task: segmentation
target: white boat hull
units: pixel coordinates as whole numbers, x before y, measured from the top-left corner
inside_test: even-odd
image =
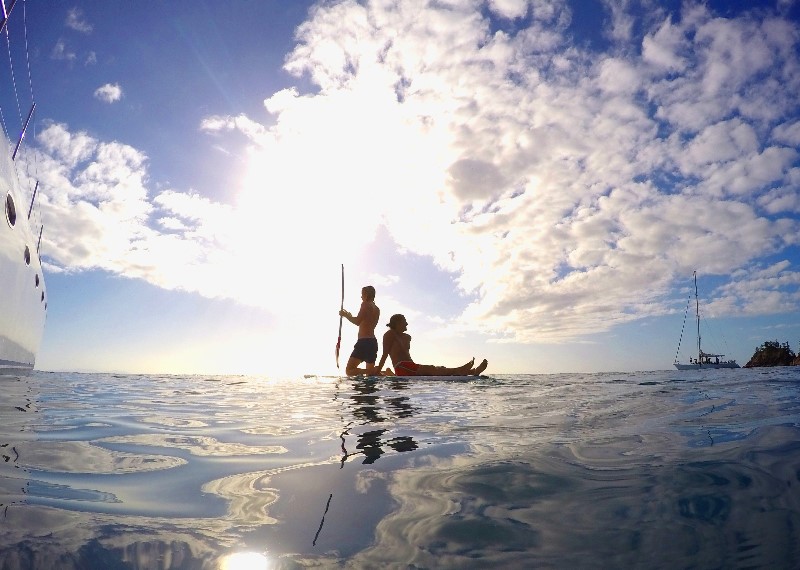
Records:
[[[721,362],[719,363],[689,364],[673,363],[677,370],[689,370],[712,369],[730,369],[741,368],[736,362]]]
[[[11,157],[11,150],[5,137],[0,136],[0,375],[18,374],[28,372],[34,367],[44,328],[47,300],[42,268],[37,250],[38,232],[34,235],[28,219],[29,199],[21,190]]]

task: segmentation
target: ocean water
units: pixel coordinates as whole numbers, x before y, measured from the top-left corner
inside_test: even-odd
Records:
[[[0,381],[0,570],[43,569],[461,568],[800,568],[800,368],[707,371],[491,376],[466,381],[378,379],[223,377],[44,373]]]

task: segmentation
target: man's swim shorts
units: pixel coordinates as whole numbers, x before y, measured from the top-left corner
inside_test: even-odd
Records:
[[[362,338],[358,339],[354,347],[351,357],[373,365],[377,361],[378,343],[377,339],[373,337],[374,338]]]

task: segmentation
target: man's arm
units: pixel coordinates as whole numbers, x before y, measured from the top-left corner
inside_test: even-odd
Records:
[[[366,303],[362,303],[358,315],[354,316],[350,312],[346,310],[342,310],[338,313],[352,323],[358,326],[363,322],[366,317],[367,308],[365,307]]]
[[[339,315],[345,318],[354,324],[358,324],[355,321],[355,317],[347,310],[343,309],[339,311]]]

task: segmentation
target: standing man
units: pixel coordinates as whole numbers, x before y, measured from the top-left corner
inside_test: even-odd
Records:
[[[349,311],[342,309],[338,314],[358,326],[358,339],[346,365],[346,375],[351,376],[363,374],[370,375],[379,375],[379,370],[374,366],[377,359],[378,344],[375,334],[375,329],[380,316],[380,310],[374,302],[376,292],[374,286],[364,286],[361,292],[362,303],[357,315],[353,316]],[[358,368],[362,361],[366,363],[365,369]]]

